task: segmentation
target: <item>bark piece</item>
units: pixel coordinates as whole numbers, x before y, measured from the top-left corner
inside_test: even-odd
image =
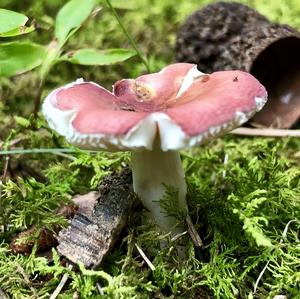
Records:
[[[287,25],[276,24],[271,22],[255,10],[243,4],[219,2],[207,6],[191,15],[182,27],[177,37],[176,50],[176,57],[178,61],[197,63],[200,71],[209,72],[221,70],[239,69],[252,73],[266,88],[269,95],[269,100],[263,109],[253,117],[253,121],[261,125],[282,128],[289,128],[299,120],[300,116],[300,35],[298,31]]]
[[[70,226],[66,229],[61,230],[58,237],[59,246],[57,248],[59,254],[64,256],[71,261],[75,263],[81,262],[87,267],[95,267],[99,265],[105,256],[113,246],[121,232],[127,224],[128,216],[135,200],[135,198],[132,187],[132,175],[130,170],[126,168],[119,174],[114,174],[106,177],[101,184],[99,189],[99,194],[95,194],[94,200],[89,199],[89,207],[79,208],[77,213],[71,221]]]
[[[14,254],[18,254],[29,255],[32,251],[32,249],[35,243],[35,239],[28,239],[28,238],[33,236],[37,233],[37,229],[34,225],[32,227],[18,234],[11,240],[10,244],[10,248]],[[54,235],[54,233],[46,229],[42,229],[39,234],[37,242],[37,252],[41,252],[45,251],[54,246],[57,245],[57,241]]]

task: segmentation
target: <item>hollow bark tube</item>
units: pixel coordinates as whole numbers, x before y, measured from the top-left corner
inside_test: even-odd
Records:
[[[209,73],[215,71],[237,69],[249,72],[259,80],[266,88],[268,92],[268,101],[263,109],[254,116],[252,121],[261,125],[287,129],[300,120],[300,58],[299,54],[300,48],[300,33],[295,29],[287,25],[273,23],[255,10],[245,5],[238,3],[217,2],[206,6],[189,17],[178,32],[176,47],[176,61],[196,63],[201,71]]]
[[[178,202],[175,203],[182,212],[187,213],[186,192],[186,186],[184,173],[179,152],[175,151],[171,151],[163,152],[157,143],[152,151],[132,152],[132,160],[133,182],[134,190],[138,195],[142,201],[144,206],[149,210],[156,224],[165,232],[171,232],[172,235],[182,232],[183,228],[179,226],[176,226],[177,222],[176,218],[167,214],[169,213],[162,208],[159,201],[165,196],[166,186],[174,187],[178,192]]]

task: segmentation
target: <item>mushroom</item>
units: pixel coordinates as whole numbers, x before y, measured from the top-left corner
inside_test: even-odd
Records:
[[[228,71],[216,72],[209,75],[199,72],[196,65],[187,63],[176,63],[166,67],[159,72],[141,76],[136,79],[126,79],[116,82],[111,92],[92,82],[85,82],[81,79],[51,92],[45,100],[42,109],[50,127],[65,137],[71,143],[81,148],[114,151],[119,150],[132,152],[132,169],[134,190],[161,229],[166,232],[178,233],[182,228],[176,225],[176,218],[172,216],[161,206],[159,201],[164,197],[166,185],[178,189],[178,196],[175,203],[180,212],[187,214],[186,189],[185,177],[180,157],[179,150],[191,147],[232,130],[245,122],[256,112],[262,108],[266,101],[267,95],[265,88],[250,74],[239,71]]]

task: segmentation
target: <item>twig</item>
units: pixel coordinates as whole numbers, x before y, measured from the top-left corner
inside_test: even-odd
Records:
[[[57,298],[57,297],[60,293],[67,281],[69,277],[69,273],[65,273],[62,277],[62,278],[60,282],[53,293],[52,294],[49,299],[53,299]],[[69,264],[68,269],[71,270],[72,270],[73,266],[72,264]]]
[[[112,12],[114,16],[118,22],[121,28],[128,39],[132,46],[135,50],[137,54],[138,55],[145,66],[149,74],[151,72],[150,68],[147,62],[142,53],[139,49],[131,35],[128,31],[124,26],[120,18],[115,9],[111,3],[110,0],[106,0],[106,2]]]
[[[195,228],[189,215],[187,215],[186,218],[186,222],[188,226],[188,231],[191,237],[193,242],[194,242],[195,246],[199,247],[203,247],[203,244],[202,240],[199,235]]]
[[[5,163],[2,177],[1,178],[1,183],[5,182],[8,170],[8,166],[10,158],[11,157],[7,156],[5,158]]]
[[[188,233],[189,232],[185,231],[184,232],[177,234],[173,237],[171,239],[172,243],[173,242],[177,240]]]
[[[136,244],[135,245],[137,249],[141,255],[142,257],[145,261],[149,267],[152,271],[155,271],[156,268],[155,267],[152,263],[148,258],[141,248]]]
[[[223,180],[226,176],[226,170],[228,162],[228,156],[229,158],[228,154],[225,154],[223,163],[224,165],[224,171],[223,169],[222,174]]]
[[[70,160],[75,161],[76,159],[76,157],[66,154],[62,152],[55,152],[57,153],[53,153],[56,154],[58,156],[60,156]]]
[[[0,208],[2,203],[1,200],[2,202],[2,196],[3,184],[6,180],[7,175],[8,171],[8,166],[10,157],[8,156],[6,156],[5,159],[5,163],[4,167],[3,174],[0,180]],[[6,230],[6,220],[4,220],[3,224],[2,228],[3,226],[3,232],[7,231]],[[6,219],[5,216],[4,219]]]
[[[98,291],[101,296],[105,295],[104,294],[103,290],[99,282],[97,282],[96,285]]]
[[[231,134],[249,136],[256,136],[275,137],[300,137],[300,130],[277,129],[267,128],[262,129],[254,128],[246,128],[242,127],[234,130],[230,132]]]
[[[270,259],[265,265],[263,269],[260,273],[256,281],[254,286],[254,290],[253,294],[255,294],[257,290],[258,286],[259,283],[264,273],[268,267],[270,263]]]

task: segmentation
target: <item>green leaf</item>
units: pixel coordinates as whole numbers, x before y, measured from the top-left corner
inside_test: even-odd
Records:
[[[0,34],[5,33],[24,26],[28,19],[27,16],[24,15],[16,12],[4,9],[0,9]]]
[[[32,69],[40,65],[43,61],[46,56],[46,50],[43,46],[36,44],[28,42],[12,42],[10,43],[0,44],[0,76],[12,76],[23,73]]]
[[[35,26],[33,25],[32,25],[28,27],[26,26],[21,26],[17,28],[10,31],[4,33],[0,33],[0,37],[11,37],[26,34],[31,32],[35,30]]]
[[[71,30],[79,27],[88,17],[91,13],[96,3],[96,0],[84,0],[86,1],[78,0],[71,0],[64,5],[58,13],[56,18],[55,29],[55,36],[59,41],[60,43],[64,43],[68,37]]]
[[[125,49],[119,48],[121,49],[109,49],[101,51],[94,49],[82,49],[74,52],[70,55],[67,55],[61,58],[75,64],[88,65],[108,65],[116,63],[121,62],[130,58],[136,54],[136,52],[132,50]]]

